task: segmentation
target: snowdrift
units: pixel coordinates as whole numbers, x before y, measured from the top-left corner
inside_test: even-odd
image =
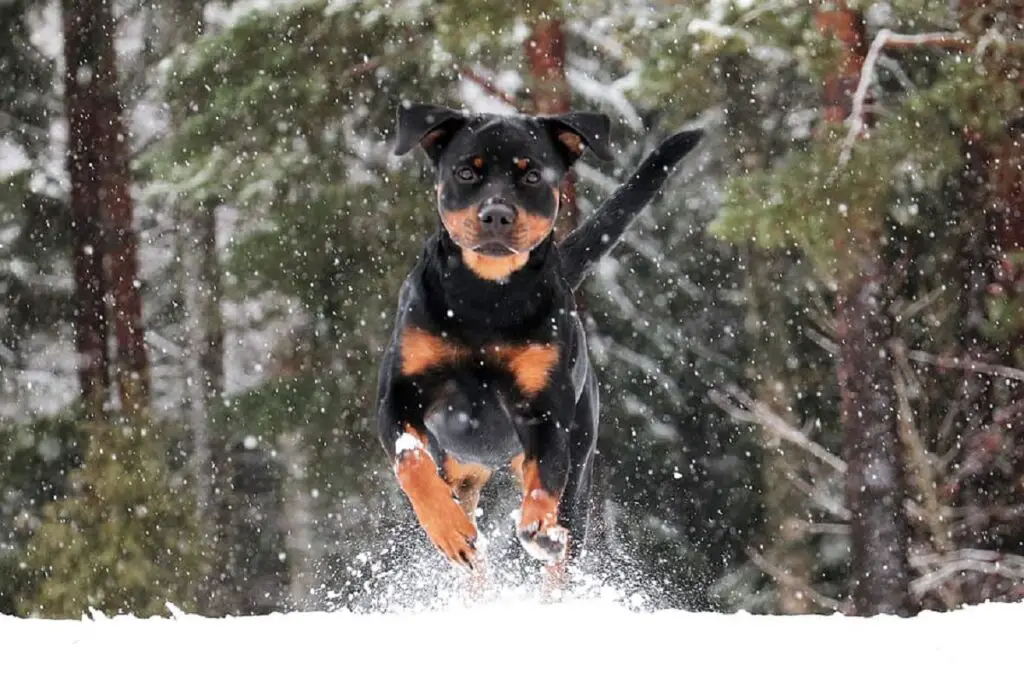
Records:
[[[516,600],[403,614],[357,614],[349,612],[298,612],[254,617],[213,619],[173,612],[168,618],[101,617],[80,620],[39,620],[0,616],[0,681],[189,681],[367,681],[458,681],[466,677],[476,681],[595,681],[670,680],[759,681],[778,677],[788,683],[921,680],[931,683],[973,680],[1019,680],[1019,665],[1016,661],[1024,618],[1024,604],[987,604],[948,613],[925,613],[911,619],[692,613],[669,610],[643,612],[597,597],[553,604]]]

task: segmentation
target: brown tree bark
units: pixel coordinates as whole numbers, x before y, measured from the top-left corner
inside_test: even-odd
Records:
[[[66,162],[70,181],[70,200],[75,290],[75,322],[76,348],[79,358],[79,377],[81,396],[88,412],[95,415],[107,401],[110,384],[107,340],[109,324],[105,298],[106,290],[104,271],[105,235],[100,203],[102,184],[102,173],[93,141],[100,137],[100,117],[96,79],[91,77],[98,62],[97,48],[102,30],[95,14],[84,10],[82,0],[63,0],[64,57],[67,66],[64,79],[66,112],[69,123],[69,142]]]
[[[122,107],[117,85],[116,51],[114,41],[116,26],[110,0],[63,0],[65,39],[67,106],[70,125],[69,167],[75,246],[75,269],[79,292],[79,351],[83,358],[82,382],[83,396],[94,397],[99,387],[109,386],[107,348],[108,323],[104,300],[110,293],[117,352],[117,376],[122,407],[130,411],[148,403],[149,373],[142,321],[141,293],[139,289],[138,246],[132,224],[133,215],[125,131],[122,120]]]
[[[523,43],[529,71],[529,83],[533,114],[546,115],[567,113],[571,109],[572,95],[565,71],[566,53],[562,20],[546,12],[533,21],[530,33]],[[574,174],[570,171],[562,185],[561,207],[555,230],[556,241],[560,241],[578,225],[578,215]]]
[[[855,615],[893,614],[908,615],[915,611],[910,595],[909,526],[904,513],[906,478],[899,440],[897,402],[892,361],[886,347],[894,330],[886,302],[887,265],[882,258],[878,241],[880,218],[860,213],[854,208],[848,229],[852,235],[849,265],[839,287],[836,303],[837,332],[840,351],[838,379],[840,390],[844,458],[848,466],[846,489],[847,505],[852,514],[850,598]],[[866,51],[863,21],[859,15],[840,3],[836,9],[818,11],[818,30],[838,40],[845,50],[838,70],[828,75],[824,87],[824,117],[827,124],[843,123],[850,114]]]
[[[80,0],[80,9],[91,14],[98,27],[96,61],[94,70],[99,113],[98,137],[94,141],[104,181],[104,191],[101,198],[104,217],[109,227],[110,247],[108,262],[113,303],[114,332],[117,344],[117,375],[122,406],[132,412],[148,404],[150,389],[149,367],[142,317],[142,300],[138,259],[138,239],[133,226],[133,206],[126,131],[123,121],[123,107],[118,87],[117,56],[114,41],[116,27],[111,0]]]

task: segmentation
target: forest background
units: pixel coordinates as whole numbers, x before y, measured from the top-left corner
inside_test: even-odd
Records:
[[[664,608],[777,613],[904,614],[1024,596],[1024,9],[1019,2],[896,0],[889,2],[747,2],[318,0],[211,2],[112,0],[5,0],[0,12],[0,613],[77,617],[87,609],[161,615],[167,602],[208,615],[333,608],[374,609],[399,599],[383,588],[413,566],[435,563],[372,433],[377,364],[388,337],[399,283],[435,225],[425,159],[393,157],[394,110],[407,99],[482,111],[602,111],[612,116],[616,159],[606,164],[587,155],[568,182],[560,236],[598,204],[661,139],[681,127],[704,127],[705,140],[585,285],[581,298],[603,397],[594,557]]]

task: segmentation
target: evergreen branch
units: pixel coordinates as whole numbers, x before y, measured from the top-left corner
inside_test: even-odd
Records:
[[[876,64],[883,49],[903,49],[918,46],[930,46],[954,49],[966,49],[971,43],[966,34],[959,32],[933,32],[917,34],[904,34],[894,33],[888,29],[883,29],[877,34],[870,47],[862,68],[858,86],[853,97],[851,113],[847,121],[849,128],[847,135],[843,142],[839,158],[839,168],[843,167],[848,162],[854,142],[864,128],[863,116],[868,89],[873,78]]]
[[[762,555],[751,548],[747,548],[746,552],[754,564],[765,573],[772,577],[778,584],[803,593],[813,602],[819,606],[832,611],[838,611],[840,607],[840,602],[818,592],[805,582],[795,577],[782,568],[776,566],[770,562]]]
[[[470,68],[460,66],[456,69],[462,77],[474,83],[483,89],[486,93],[508,105],[513,107],[518,110],[520,107],[515,97],[496,86],[492,79],[486,78],[480,75]]]

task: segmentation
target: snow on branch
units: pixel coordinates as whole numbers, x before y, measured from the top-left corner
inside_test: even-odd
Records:
[[[742,422],[758,424],[780,438],[806,451],[842,475],[846,472],[847,466],[845,462],[817,443],[810,439],[802,432],[772,410],[767,404],[752,397],[735,385],[724,386],[724,393],[713,389],[708,394],[712,401],[735,419]],[[725,394],[741,405],[736,405],[726,398]]]
[[[469,67],[457,66],[456,69],[463,78],[477,85],[487,94],[516,109],[520,109],[515,97],[514,97],[497,86],[493,80],[484,77],[477,73]]]
[[[1024,582],[1024,556],[1006,554],[995,551],[976,549],[963,549],[949,553],[921,555],[909,558],[911,565],[925,573],[911,583],[911,590],[919,597],[939,587],[946,581],[966,572],[972,572],[998,576],[1016,582]]]
[[[875,67],[883,49],[901,49],[919,46],[927,46],[957,49],[966,49],[971,44],[968,36],[961,32],[933,32],[917,34],[905,34],[895,33],[888,29],[882,29],[873,40],[863,65],[857,89],[853,97],[851,113],[847,121],[849,129],[842,146],[839,161],[840,168],[846,164],[852,151],[853,144],[864,128],[864,109],[868,89],[874,77]]]
[[[940,356],[919,350],[906,350],[900,342],[893,342],[896,351],[905,355],[909,359],[919,363],[932,365],[945,369],[959,369],[974,373],[997,376],[1019,382],[1024,382],[1024,370],[1003,365],[994,364],[968,359],[963,359],[946,356]]]

